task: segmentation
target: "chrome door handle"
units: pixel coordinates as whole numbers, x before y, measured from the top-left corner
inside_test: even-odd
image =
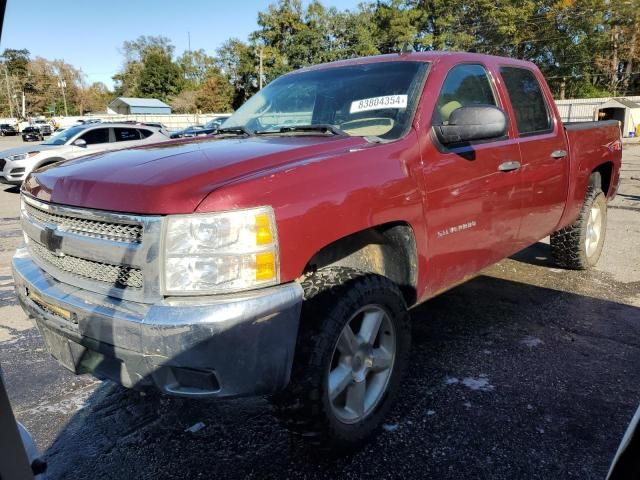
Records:
[[[498,169],[503,172],[507,172],[512,171],[519,169],[521,165],[520,162],[516,161],[508,161],[499,165]]]
[[[567,152],[566,150],[556,150],[551,153],[551,157],[555,159],[558,159],[566,157],[568,153]]]

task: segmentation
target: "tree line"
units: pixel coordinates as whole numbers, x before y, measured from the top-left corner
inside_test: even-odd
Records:
[[[365,1],[352,11],[328,8],[316,0],[304,7],[300,0],[280,0],[257,14],[258,29],[244,39],[230,38],[214,51],[188,50],[177,56],[171,40],[163,36],[143,36],[122,44],[123,66],[114,77],[115,87],[113,93],[101,82],[86,86],[82,71],[60,60],[30,59],[27,50],[6,50],[2,55],[7,86],[2,110],[7,114],[11,101],[17,109],[22,91],[27,93],[30,113],[64,112],[61,82],[65,84],[68,114],[104,111],[108,101],[117,96],[158,98],[169,103],[176,113],[231,111],[242,104],[263,85],[284,73],[308,65],[354,57],[397,52],[405,44],[417,51],[447,50],[476,52],[514,57],[534,61],[544,73],[557,99],[640,94],[640,5],[638,0],[391,0]]]

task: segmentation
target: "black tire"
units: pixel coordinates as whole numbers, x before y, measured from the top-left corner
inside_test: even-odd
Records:
[[[385,277],[342,267],[335,267],[320,270],[306,277],[302,284],[305,294],[302,310],[301,324],[291,381],[286,390],[272,398],[275,414],[292,433],[300,435],[309,443],[333,449],[351,449],[359,446],[379,428],[395,399],[409,358],[411,339],[409,316],[404,298],[396,285]],[[340,420],[332,408],[328,394],[328,377],[339,339],[345,326],[361,308],[373,304],[385,310],[395,335],[395,357],[383,391],[370,411],[360,420],[354,423],[346,423]]]
[[[584,270],[592,268],[599,260],[605,242],[607,219],[607,199],[601,188],[601,175],[597,172],[591,176],[584,203],[578,216],[574,223],[552,234],[550,238],[551,254],[558,265],[567,269]],[[591,252],[588,251],[587,242],[589,218],[594,207],[600,210],[602,217],[602,222],[597,244]]]

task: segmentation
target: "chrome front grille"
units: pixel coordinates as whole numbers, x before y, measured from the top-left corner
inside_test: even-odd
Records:
[[[77,234],[95,238],[110,239],[108,240],[135,243],[140,243],[142,240],[142,225],[111,223],[55,214],[46,211],[29,204],[25,202],[25,208],[30,215],[41,222],[54,225],[60,228]]]
[[[155,303],[163,298],[160,282],[160,265],[159,254],[163,216],[126,214],[65,206],[44,202],[23,194],[21,205],[23,229],[26,235],[27,246],[34,262],[54,279],[63,283],[113,297],[144,303]]]
[[[87,260],[69,255],[59,256],[54,254],[43,245],[35,241],[30,244],[31,252],[44,261],[58,269],[76,276],[90,279],[105,283],[120,288],[128,287],[133,288],[143,288],[143,277],[141,269],[119,265],[114,265]]]

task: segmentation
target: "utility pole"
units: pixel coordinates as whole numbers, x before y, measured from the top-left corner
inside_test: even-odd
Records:
[[[61,75],[58,82],[58,86],[61,88],[62,92],[63,99],[65,111],[65,116],[68,116],[67,104],[65,90],[66,86],[66,82]]]
[[[26,119],[26,101],[24,89],[22,91],[22,118],[25,119]]]
[[[260,91],[263,87],[263,51],[262,46],[259,50],[259,89]]]
[[[10,92],[10,88],[8,74],[8,70],[6,64],[4,66],[6,83],[7,95],[7,100],[9,105],[11,118],[13,118],[13,109],[12,100]]]
[[[190,32],[188,32],[188,51],[191,52],[190,37]]]

